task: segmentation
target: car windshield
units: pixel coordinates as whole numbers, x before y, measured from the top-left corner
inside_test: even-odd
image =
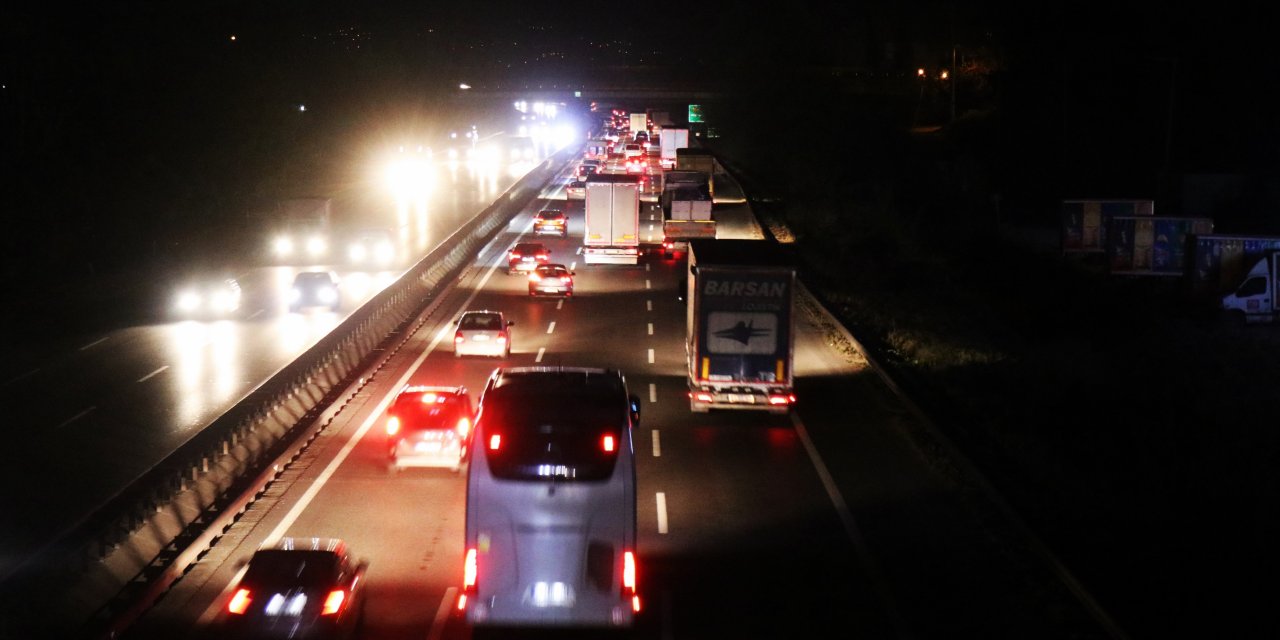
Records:
[[[249,563],[244,579],[246,583],[260,585],[282,585],[312,587],[324,586],[332,583],[337,567],[337,558],[334,553],[326,551],[269,549],[256,552]]]
[[[296,282],[300,284],[327,284],[331,282],[330,277],[324,273],[299,273],[296,278]]]
[[[496,330],[502,327],[501,318],[494,314],[470,314],[463,317],[460,323],[460,329],[483,330]]]
[[[621,442],[621,427],[626,418],[613,398],[579,394],[576,389],[546,387],[541,388],[500,389],[486,401],[483,417],[489,436],[498,435],[500,444],[497,449],[486,447],[486,459],[495,477],[512,480],[537,481],[590,481],[607,479],[613,472]],[[610,444],[604,445],[607,436]]]
[[[541,276],[549,276],[551,277],[567,275],[568,274],[567,269],[561,266],[544,266],[537,269],[537,273]]]

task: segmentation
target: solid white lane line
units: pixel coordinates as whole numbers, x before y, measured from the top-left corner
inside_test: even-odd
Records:
[[[447,620],[457,602],[456,587],[451,586],[447,588],[433,620],[430,631],[428,636],[428,640],[439,640],[443,635]]]
[[[651,347],[648,351],[648,362],[651,364],[655,362],[655,351]]]
[[[388,393],[378,404],[325,469],[266,539],[264,545],[274,544],[293,524],[319,492],[324,485],[364,436],[383,414],[395,397],[396,393]],[[415,360],[392,388],[397,390],[402,388],[449,332],[447,324]],[[205,611],[199,619],[203,626],[207,626],[220,611],[225,604],[228,593],[239,582],[238,578],[229,583]],[[467,310],[502,262],[496,261],[490,267],[465,302],[460,306]]]
[[[655,429],[652,432],[652,448],[654,457],[660,457],[661,451],[659,431]]]
[[[90,406],[90,407],[78,413],[54,427],[55,430],[62,428],[96,410],[96,406]]]
[[[651,300],[647,300],[646,302],[646,306],[648,311],[652,311],[653,310],[652,306],[652,302]]]
[[[796,432],[806,450],[825,489],[837,512],[862,566],[887,613],[896,629],[901,631],[907,628],[897,609],[893,604],[895,601],[881,570],[869,548],[838,487],[808,434],[797,413],[793,411],[791,415],[791,421]],[[899,633],[899,637],[906,637],[905,634]]]
[[[659,491],[656,495],[657,519],[658,532],[661,534],[668,534],[668,523],[666,505],[665,493]]]
[[[137,380],[140,383],[145,381],[151,378],[168,369],[169,365],[165,365],[148,374]]]
[[[546,333],[549,334],[553,333],[556,323],[555,321],[551,321],[547,329]]]
[[[542,362],[543,356],[545,352],[545,348],[539,348],[535,358],[535,362]]]
[[[87,344],[79,348],[80,351],[84,351],[93,347],[107,340],[109,336],[105,336],[97,340]]]
[[[649,394],[651,403],[656,403],[657,399],[656,392],[656,383],[649,383]]]

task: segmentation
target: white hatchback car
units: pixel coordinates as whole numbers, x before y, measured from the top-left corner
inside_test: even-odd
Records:
[[[514,321],[506,320],[502,312],[483,310],[465,311],[457,322],[454,340],[454,349],[455,357],[461,357],[465,355],[473,355],[506,358],[510,356],[511,348],[511,336],[510,327],[514,326]]]

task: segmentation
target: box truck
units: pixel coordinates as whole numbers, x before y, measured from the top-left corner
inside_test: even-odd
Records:
[[[691,412],[706,412],[712,409],[752,409],[787,413],[795,403],[793,362],[794,342],[794,301],[796,282],[796,261],[789,246],[763,240],[694,240],[690,242],[687,264],[687,377]]]
[[[637,264],[639,253],[639,219],[641,176],[622,174],[592,174],[586,179],[585,218],[583,249],[584,260],[588,264]]]

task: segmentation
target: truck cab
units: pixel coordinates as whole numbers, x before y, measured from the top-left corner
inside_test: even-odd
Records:
[[[1275,322],[1277,318],[1277,308],[1280,304],[1277,288],[1280,284],[1280,251],[1271,251],[1253,266],[1243,281],[1235,291],[1224,296],[1221,302],[1221,309],[1237,321],[1243,323],[1268,323]]]

